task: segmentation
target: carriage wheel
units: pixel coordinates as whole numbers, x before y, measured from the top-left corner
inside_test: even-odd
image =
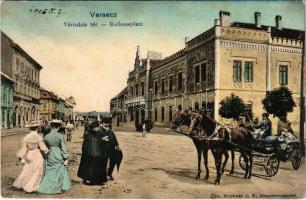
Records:
[[[245,160],[242,156],[241,154],[239,157],[239,164],[241,168],[241,169],[246,170],[246,164]]]
[[[292,161],[291,159],[292,165],[294,170],[298,170],[300,166],[301,160],[301,149],[300,147],[294,150],[296,151],[293,153]]]
[[[267,175],[270,177],[276,175],[278,171],[279,167],[279,162],[280,164],[279,158],[278,160],[277,156],[273,155],[274,156],[269,157],[264,167]]]

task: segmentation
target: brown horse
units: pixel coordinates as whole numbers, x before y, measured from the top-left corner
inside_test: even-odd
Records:
[[[197,150],[198,156],[198,173],[196,178],[200,178],[201,169],[200,165],[201,161],[201,153],[203,152],[204,161],[206,172],[205,181],[209,178],[208,162],[207,159],[208,150],[211,149],[215,160],[215,164],[217,173],[215,184],[220,184],[220,179],[226,165],[229,156],[227,151],[230,150],[232,155],[232,167],[230,173],[232,174],[234,170],[234,149],[238,149],[241,153],[246,162],[250,161],[250,164],[247,164],[247,168],[245,178],[251,178],[252,159],[251,152],[249,151],[254,140],[252,134],[246,129],[241,128],[233,129],[229,131],[223,127],[218,129],[216,133],[214,132],[218,123],[214,120],[204,115],[199,116],[199,114],[194,114],[198,117],[192,117],[193,113],[189,114],[185,111],[180,111],[175,114],[173,123],[171,128],[175,129],[184,125],[189,126],[192,124],[195,127],[191,127],[191,129],[203,129],[207,136],[215,135],[216,140],[200,140],[196,138],[191,135],[189,135],[192,139]],[[225,160],[221,168],[222,160],[222,155],[225,155]]]
[[[222,127],[217,130],[217,133],[216,138],[217,138],[221,139],[222,145],[217,144],[217,145],[212,148],[212,152],[213,152],[216,164],[218,182],[220,182],[221,174],[222,176],[222,171],[220,171],[220,167],[218,169],[217,165],[221,165],[222,152],[225,150],[224,149],[233,151],[234,150],[240,152],[243,158],[246,163],[246,167],[245,174],[244,178],[249,179],[251,178],[252,172],[252,166],[253,162],[252,153],[252,145],[254,144],[255,140],[252,133],[247,129],[242,127],[232,128],[228,128]]]
[[[175,112],[174,118],[171,129],[175,129],[179,128],[183,126],[187,126],[192,129],[195,129],[195,131],[200,131],[199,129],[203,128],[202,129],[207,136],[209,136],[213,134],[215,130],[216,126],[216,125],[215,121],[210,118],[206,117],[201,117],[201,121],[199,121],[198,114],[199,113],[195,113],[189,114],[185,111],[180,111],[176,113]],[[198,161],[198,172],[196,176],[196,180],[200,178],[201,170],[201,163],[202,153],[203,155],[204,161],[204,165],[206,170],[206,174],[204,180],[208,180],[209,179],[208,156],[208,150],[215,146],[217,142],[213,142],[209,140],[200,140],[191,133],[192,134],[183,134],[191,138],[195,146],[197,151]],[[225,149],[220,149],[217,153],[222,152],[221,155],[221,159],[223,155],[225,156],[225,160],[223,164],[221,169],[221,173],[223,173],[228,159],[229,157],[228,151]],[[230,172],[232,175],[234,168],[234,151],[231,151],[232,165],[232,167]],[[193,123],[192,124],[192,120],[197,120]],[[195,114],[195,117],[191,116]],[[217,143],[221,144],[221,142]],[[202,125],[205,124],[205,126]],[[192,127],[189,126],[194,126]]]

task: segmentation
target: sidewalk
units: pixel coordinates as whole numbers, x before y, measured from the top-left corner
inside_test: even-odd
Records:
[[[28,133],[30,132],[28,128],[13,128],[9,129],[1,129],[1,136],[6,136],[18,134]]]
[[[157,134],[163,134],[178,135],[182,135],[175,132],[171,131],[167,131],[166,129],[170,127],[153,126],[153,127],[150,132],[150,133]],[[113,126],[113,131],[117,131],[130,132],[137,132],[135,127],[133,126],[128,125],[126,124],[120,123],[120,126],[119,126],[112,124]]]

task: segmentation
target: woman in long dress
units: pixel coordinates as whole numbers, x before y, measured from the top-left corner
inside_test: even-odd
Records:
[[[38,193],[51,194],[63,193],[71,188],[71,183],[68,172],[67,168],[66,168],[68,156],[65,144],[63,135],[58,132],[58,130],[61,125],[61,120],[53,120],[51,123],[52,128],[51,132],[45,135],[44,140],[46,144],[49,149],[49,152],[46,161],[46,165],[45,174],[41,183],[37,191]]]
[[[45,154],[49,151],[45,144],[42,137],[38,134],[37,130],[39,125],[38,123],[32,123],[32,124],[25,126],[30,128],[30,133],[25,136],[22,142],[22,148],[18,151],[17,156],[21,161],[24,165],[19,175],[13,183],[13,187],[20,189],[22,189],[26,192],[30,193],[36,191],[43,177],[44,173],[44,166],[45,162],[42,153]]]
[[[98,121],[93,121],[95,122],[90,123],[86,132],[82,147],[82,152],[80,165],[78,171],[77,176],[83,179],[83,184],[94,185],[101,185],[107,182],[107,175],[106,171],[107,163],[107,157],[106,144],[108,141],[108,136],[100,130]]]

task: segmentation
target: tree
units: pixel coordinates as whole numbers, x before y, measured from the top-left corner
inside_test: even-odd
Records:
[[[281,87],[275,89],[271,91],[267,91],[265,97],[262,101],[263,107],[266,111],[267,113],[272,114],[274,118],[275,116],[279,118],[284,117],[286,117],[288,113],[292,112],[294,107],[296,107],[296,105],[294,101],[292,96],[292,92],[286,87]]]
[[[243,101],[239,96],[235,96],[233,92],[230,96],[228,96],[220,102],[220,104],[221,106],[219,110],[219,114],[224,118],[228,118],[228,119],[232,118],[234,120],[238,121],[240,116],[244,116],[245,112],[245,105]]]

